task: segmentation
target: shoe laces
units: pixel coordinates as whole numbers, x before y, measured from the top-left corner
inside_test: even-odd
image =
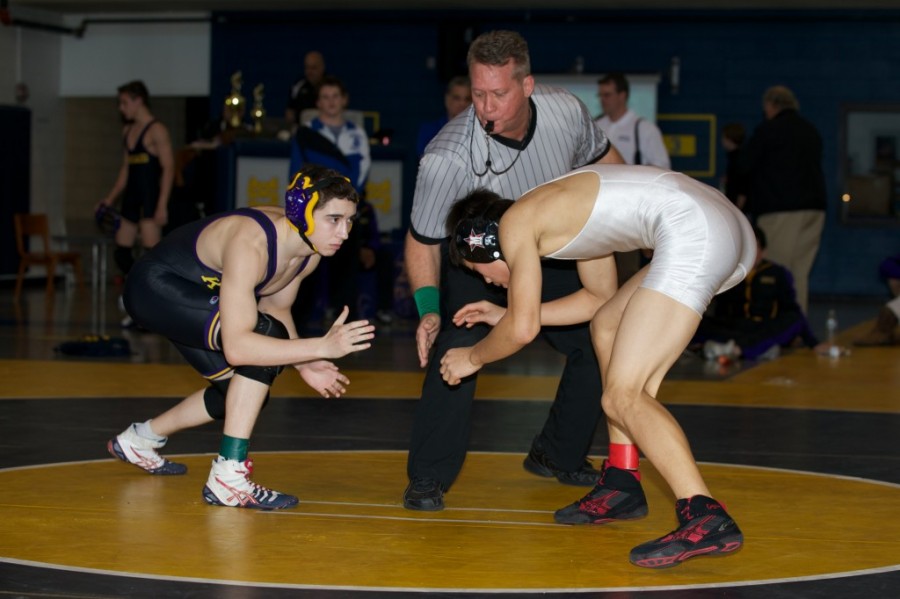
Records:
[[[610,467],[608,460],[604,460],[601,466],[601,471],[597,481],[597,486],[601,486],[605,485],[606,481],[606,477]]]
[[[247,481],[251,488],[251,493],[254,497],[258,497],[274,496],[278,493],[270,489],[253,481],[248,478]]]
[[[679,519],[683,524],[703,516],[717,516],[724,511],[724,506],[719,502],[713,499],[702,496],[695,496],[691,498],[679,500],[676,505]],[[692,511],[692,506],[699,509]]]
[[[608,496],[612,494],[623,493],[627,494],[628,490],[621,490],[606,484],[602,475],[594,487],[581,501],[583,503],[595,501],[601,498]]]
[[[425,491],[435,487],[441,488],[441,484],[437,481],[433,479],[429,478],[414,478],[412,481],[412,488],[417,491]]]
[[[132,450],[133,455],[138,459],[136,460],[129,460],[147,470],[154,470],[163,467],[167,460],[161,456],[153,449],[145,449],[139,448],[133,445]]]
[[[243,467],[235,470],[236,473],[242,475],[248,484],[257,489],[268,491],[268,489],[254,482],[250,478],[253,472],[254,465],[252,460],[248,458],[239,464]]]
[[[127,455],[135,456],[136,460],[129,457],[129,461],[137,464],[146,469],[154,469],[163,466],[166,461],[150,444],[150,441],[134,433],[130,435],[120,435],[117,439],[120,448]]]
[[[708,514],[701,516],[693,515],[683,526],[669,534],[667,540],[685,540],[692,543],[696,543],[701,540],[712,530],[712,526],[705,526],[717,518],[714,514]]]
[[[249,458],[240,463],[243,468],[234,470],[236,473],[241,475],[250,488],[249,493],[255,497],[259,498],[260,497],[272,496],[273,497],[278,495],[278,493],[262,485],[257,483],[250,479],[253,472],[254,465],[252,459]]]
[[[678,508],[679,520],[684,523],[688,522],[694,518],[690,511],[690,500],[682,500],[678,502],[683,504]]]
[[[606,486],[606,479],[607,475],[614,466],[610,465],[608,460],[604,460],[601,468],[601,472],[597,482],[597,486]],[[639,484],[641,480],[640,472],[636,470],[629,470],[617,468],[617,470],[627,473],[633,477]]]

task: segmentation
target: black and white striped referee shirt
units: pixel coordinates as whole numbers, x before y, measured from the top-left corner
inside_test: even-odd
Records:
[[[592,163],[605,155],[610,146],[607,136],[593,121],[585,105],[571,93],[561,88],[536,85],[531,97],[533,134],[526,136],[522,144],[507,145],[495,138],[488,140],[476,118],[473,105],[448,123],[428,145],[420,162],[411,217],[412,234],[420,243],[433,244],[446,237],[445,226],[446,217],[453,203],[478,188],[490,189],[505,198],[516,199],[531,189],[581,166]],[[487,168],[489,142],[491,167]]]

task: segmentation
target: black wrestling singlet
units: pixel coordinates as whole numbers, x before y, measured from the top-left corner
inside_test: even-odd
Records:
[[[157,120],[153,120],[143,128],[133,148],[128,148],[127,135],[123,141],[127,155],[128,169],[127,183],[123,195],[122,216],[132,222],[137,222],[143,218],[153,218],[159,197],[162,169],[158,157],[150,154],[143,142],[147,132]]]

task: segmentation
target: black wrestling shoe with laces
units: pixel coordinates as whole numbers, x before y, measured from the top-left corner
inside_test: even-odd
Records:
[[[404,493],[403,500],[403,504],[406,509],[424,511],[439,511],[444,508],[443,497],[443,488],[440,482],[433,479],[423,478],[413,478],[410,482]]]
[[[699,556],[713,556],[726,555],[736,551],[743,545],[743,536],[741,531],[719,502],[706,496],[698,495],[688,499],[679,499],[676,503],[676,512],[680,525],[678,529],[660,538],[640,545],[631,550],[630,560],[633,565],[649,568],[666,568],[675,566],[688,559]]]
[[[574,471],[563,471],[549,458],[541,447],[536,442],[523,462],[523,468],[529,473],[546,478],[555,477],[560,483],[577,486],[592,486],[596,484],[600,476],[600,472],[594,468],[589,460],[585,460],[581,467]]]
[[[616,520],[629,520],[645,517],[648,513],[647,501],[637,474],[630,471],[610,466],[608,461],[604,461],[599,481],[589,493],[578,501],[555,512],[554,519],[559,524],[602,524]]]

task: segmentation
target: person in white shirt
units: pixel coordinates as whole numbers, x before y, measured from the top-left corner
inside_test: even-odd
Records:
[[[350,179],[359,194],[364,194],[371,166],[370,146],[367,132],[361,127],[346,118],[345,111],[349,101],[349,93],[342,80],[332,76],[325,76],[320,84],[317,103],[318,114],[303,124],[334,144],[341,156],[331,154],[332,158],[344,163],[343,166],[326,162],[324,165],[334,168]],[[303,162],[322,162],[320,156]]]
[[[639,164],[656,166],[666,169],[671,169],[670,158],[663,142],[662,135],[655,123],[641,117],[628,107],[630,88],[627,78],[621,73],[610,73],[598,80],[598,93],[603,113],[596,121],[628,164]]]

